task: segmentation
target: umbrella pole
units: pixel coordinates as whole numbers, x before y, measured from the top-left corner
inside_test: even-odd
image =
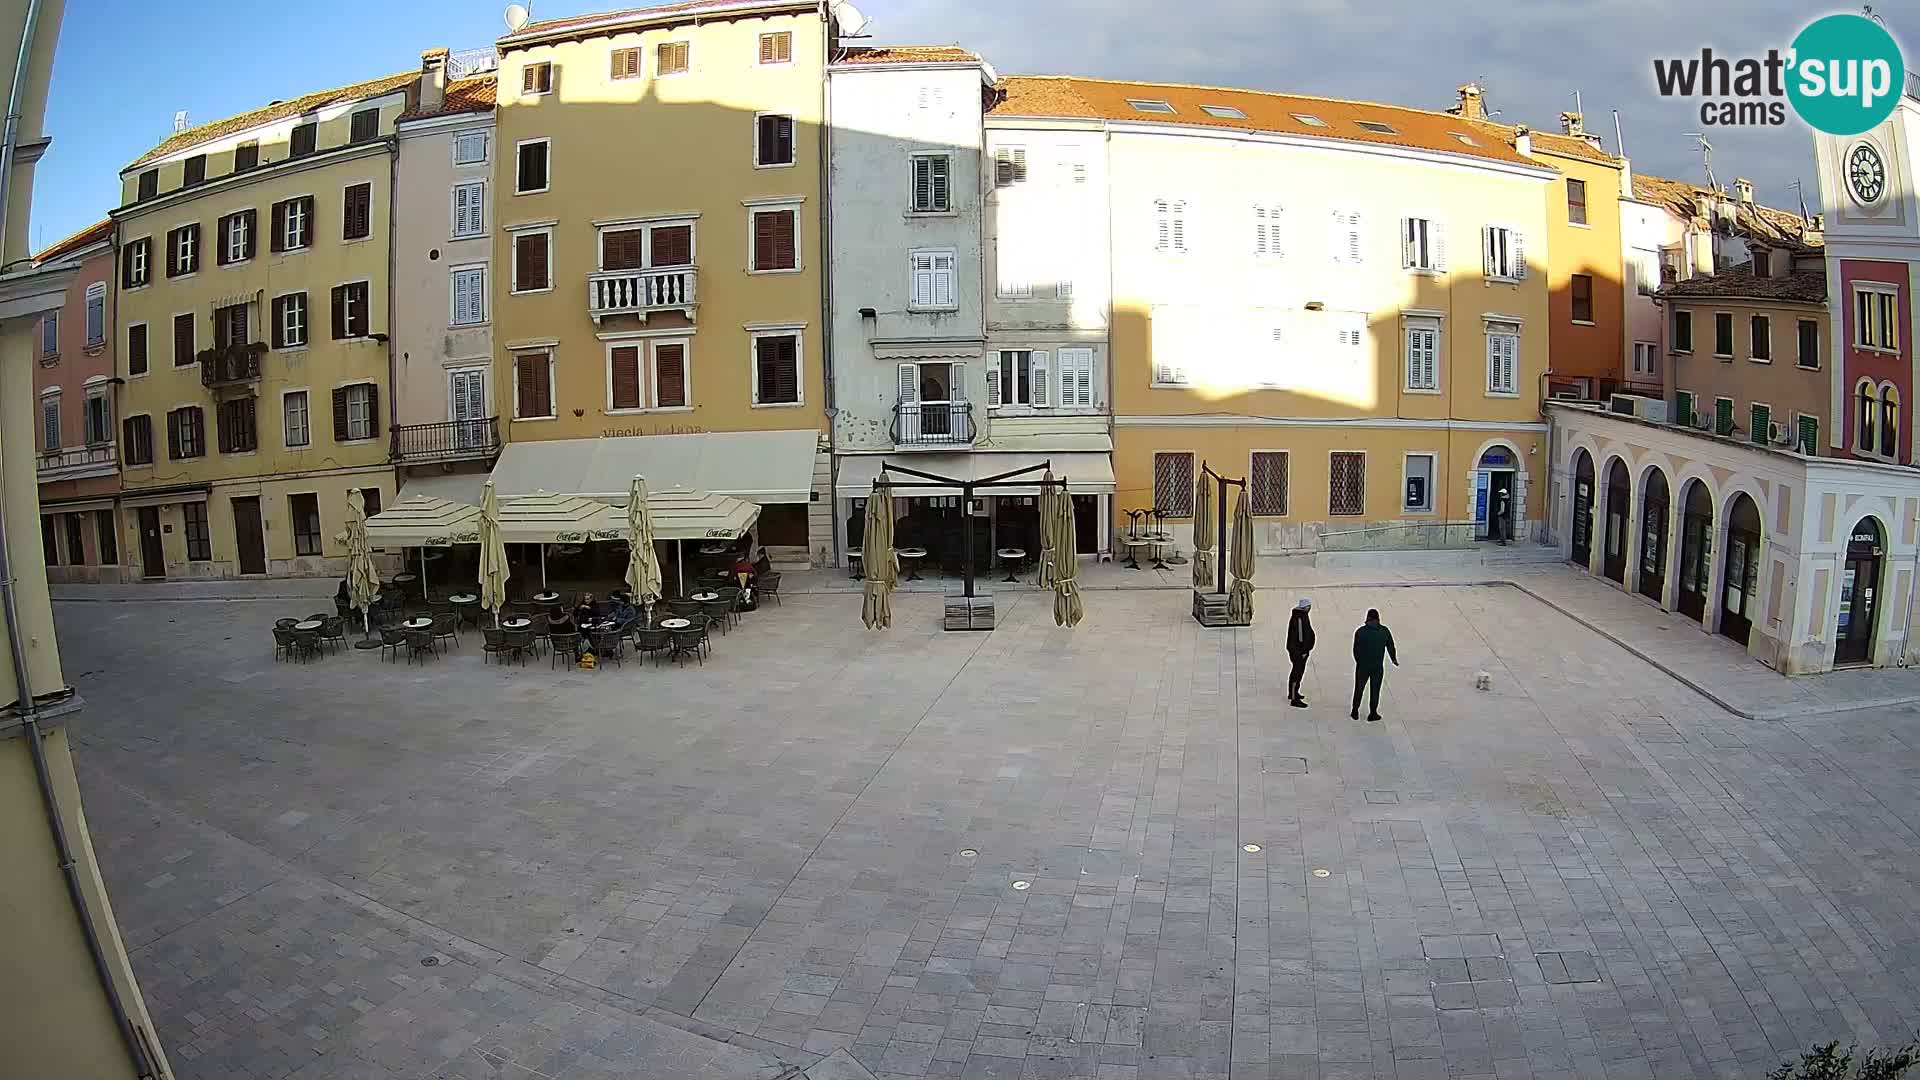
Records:
[[[1216,536],[1218,591],[1223,594],[1227,592],[1226,554],[1227,550],[1226,502],[1228,485],[1223,478],[1217,481],[1217,529]]]
[[[539,545],[541,577],[541,584],[543,591],[548,588],[547,574],[545,552],[546,554],[546,546],[544,542]]]
[[[676,566],[678,582],[678,593],[681,598],[685,598],[684,571],[684,540],[676,540]]]

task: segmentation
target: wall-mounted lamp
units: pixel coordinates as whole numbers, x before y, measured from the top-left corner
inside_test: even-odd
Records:
[[[1306,310],[1313,311],[1323,311],[1325,306],[1323,302],[1319,301],[1310,301],[1305,304]]]
[[[877,318],[877,313],[876,309],[869,307],[864,307],[859,309],[859,313],[862,319],[869,320],[873,320]]]

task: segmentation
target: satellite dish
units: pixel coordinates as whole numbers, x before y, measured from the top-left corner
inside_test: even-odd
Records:
[[[838,23],[841,36],[856,36],[868,26],[871,20],[861,12],[851,3],[842,1],[834,6],[833,13]]]
[[[529,22],[531,13],[528,5],[517,3],[511,3],[505,8],[504,19],[509,32],[516,32],[523,28]]]

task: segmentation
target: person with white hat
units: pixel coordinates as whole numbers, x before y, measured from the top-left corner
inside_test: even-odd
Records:
[[[1286,646],[1291,663],[1288,688],[1290,706],[1298,708],[1307,708],[1308,704],[1301,695],[1300,688],[1309,655],[1315,645],[1315,636],[1310,620],[1311,599],[1301,597],[1290,615]]]

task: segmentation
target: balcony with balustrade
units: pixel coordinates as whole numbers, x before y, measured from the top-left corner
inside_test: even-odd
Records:
[[[390,428],[390,457],[394,463],[417,464],[494,458],[501,449],[497,416],[475,419],[410,425],[398,425]]]
[[[262,376],[262,362],[268,347],[264,342],[235,342],[202,350],[197,354],[203,386],[217,390],[245,386],[259,381]]]
[[[971,403],[966,401],[918,401],[896,403],[890,432],[895,448],[901,450],[928,449],[951,449],[971,446],[975,439],[976,429]]]
[[[697,302],[697,267],[687,266],[596,271],[588,275],[589,316],[597,323],[607,316],[632,315],[644,322],[648,315],[658,312],[679,312],[690,320],[694,319]]]
[[[48,483],[114,475],[120,469],[116,443],[109,441],[85,446],[42,452],[37,457],[37,482]]]

